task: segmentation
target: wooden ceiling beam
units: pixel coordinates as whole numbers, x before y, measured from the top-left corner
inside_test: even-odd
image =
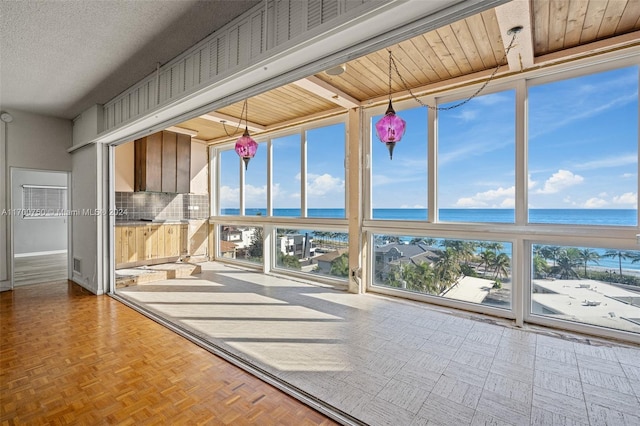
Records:
[[[245,121],[233,116],[214,111],[200,116],[198,117],[210,121],[217,123],[232,126],[237,126]],[[251,122],[246,122],[246,126],[249,130],[253,132],[257,132],[266,130],[266,126]]]
[[[507,49],[512,38],[511,29],[517,27],[522,27],[522,29],[516,36],[514,44],[512,48],[507,55],[507,60],[511,71],[522,71],[531,68],[534,64],[534,53],[531,20],[531,9],[529,1],[513,1],[496,7],[495,10],[505,50]]]
[[[345,112],[343,108],[336,108],[293,119],[277,123],[267,126],[263,133],[275,132],[286,128],[304,124],[304,123],[312,121],[339,115]],[[210,139],[206,141],[209,145],[214,145],[218,143],[227,142],[234,139],[227,136]],[[258,138],[261,134],[251,135],[255,138]]]
[[[345,108],[348,109],[359,107],[361,102],[337,88],[315,76],[311,76],[294,82],[292,83],[318,96]]]
[[[199,133],[198,131],[175,126],[171,126],[166,129],[167,131],[171,131],[171,132],[189,135],[189,136],[194,137],[198,135]]]

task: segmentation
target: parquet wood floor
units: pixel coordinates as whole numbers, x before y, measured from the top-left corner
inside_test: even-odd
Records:
[[[0,425],[28,425],[51,424],[99,425],[104,424],[133,425],[226,425],[329,425],[335,423],[312,409],[107,296],[91,296],[73,282],[63,282],[33,285],[0,294]]]

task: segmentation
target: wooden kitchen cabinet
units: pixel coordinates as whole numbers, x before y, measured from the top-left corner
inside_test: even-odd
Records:
[[[139,191],[162,192],[162,133],[156,133],[135,141],[134,156],[134,190]]]
[[[176,193],[190,193],[191,175],[191,138],[189,135],[179,134],[177,135],[176,154]]]
[[[164,243],[164,250],[166,255],[170,257],[180,256],[180,225],[170,224],[172,225],[163,225]]]
[[[134,161],[134,191],[178,193],[190,193],[191,143],[191,136],[167,131],[163,131],[135,140]]]
[[[177,224],[145,224],[119,225],[115,227],[115,259],[116,269],[122,268],[156,264],[175,261],[188,254],[188,226],[185,222]]]
[[[176,156],[177,140],[177,134],[172,132],[162,131],[162,175],[161,179],[162,183],[162,192],[176,193],[176,170],[177,160]]]

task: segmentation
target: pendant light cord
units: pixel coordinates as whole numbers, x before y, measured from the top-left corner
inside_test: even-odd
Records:
[[[246,99],[245,100],[242,109],[241,113],[240,118],[237,125],[235,130],[230,134],[227,130],[226,128],[225,121],[221,121],[224,130],[227,136],[230,137],[234,136],[237,133],[241,126],[243,115],[245,118],[245,125],[248,126],[248,103]]]
[[[488,79],[470,96],[464,100],[452,105],[445,107],[431,106],[421,101],[411,90],[401,75],[392,54],[391,50],[389,50],[389,100],[391,100],[391,74],[392,64],[396,74],[397,74],[400,79],[404,87],[415,101],[422,106],[435,111],[445,111],[454,109],[464,105],[479,95],[493,79],[501,66],[500,62],[490,75]],[[514,45],[516,37],[522,28],[515,27],[506,33],[512,35],[511,41],[505,51],[503,60],[506,60],[508,54]]]

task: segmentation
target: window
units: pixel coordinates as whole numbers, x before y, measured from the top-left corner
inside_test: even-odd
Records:
[[[337,160],[344,158],[345,150],[345,126],[343,122],[335,125],[311,129],[306,132],[307,146],[307,170],[306,193],[308,210],[307,217],[345,218],[345,180],[344,163]]]
[[[515,89],[476,97],[460,107],[449,110],[438,111],[438,190],[439,220],[443,222],[493,222],[514,223],[515,217]],[[450,107],[461,101],[457,100],[439,105],[442,108]]]
[[[375,243],[374,256],[374,278],[377,285],[445,298],[509,309],[511,308],[511,243],[496,241],[478,241],[376,234],[374,238]]]
[[[278,228],[276,232],[275,249],[277,266],[284,269],[326,276],[346,280],[349,273],[348,250],[348,234],[343,232]]]
[[[273,157],[272,164],[272,184],[273,216],[301,217],[301,143],[299,134],[293,134],[272,140]]]
[[[31,218],[54,217],[66,215],[67,203],[67,188],[58,186],[22,185],[23,204],[22,216],[26,218]]]
[[[640,266],[637,262],[640,258],[640,251],[633,251],[609,248],[539,245],[533,245],[531,313],[537,315],[621,330],[640,333]]]
[[[638,138],[638,66],[634,66],[530,87],[528,92],[529,102],[528,146],[529,190],[529,221],[533,223],[547,223],[637,226]]]
[[[263,259],[264,231],[262,227],[241,226],[229,225],[219,225],[218,251],[219,257],[227,259],[236,259],[262,265]]]
[[[257,151],[255,155],[250,161],[248,166],[245,171],[245,183],[244,187],[245,205],[245,214],[249,216],[258,215],[266,215],[267,211],[267,143],[259,143]]]
[[[239,169],[241,161],[236,152],[232,149],[219,151],[220,164],[219,200],[220,215],[240,215],[240,180]]]
[[[371,124],[372,146],[371,152],[372,214],[373,219],[427,220],[427,111],[423,106],[395,112],[407,122],[407,130],[401,141],[397,143],[393,151],[392,160],[385,144],[378,139],[375,130],[375,124],[383,115],[373,116]]]

